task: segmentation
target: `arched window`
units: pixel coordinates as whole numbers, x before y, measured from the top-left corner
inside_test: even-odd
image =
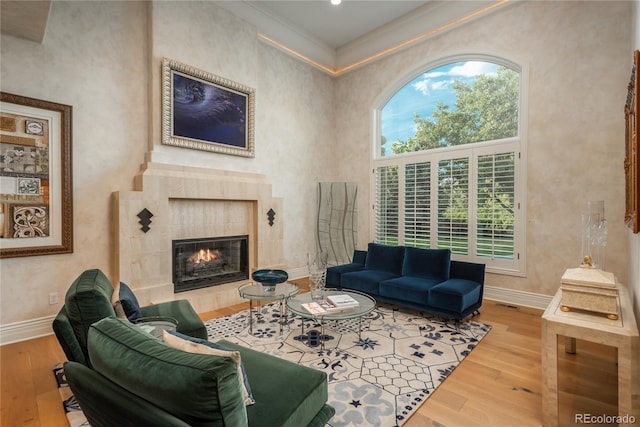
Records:
[[[450,248],[455,259],[486,263],[488,271],[524,274],[524,175],[523,142],[526,127],[523,122],[523,72],[519,66],[499,58],[475,57],[445,61],[430,67],[393,92],[377,109],[378,131],[374,159],[374,177],[372,184],[375,196],[373,231],[376,242],[430,248]]]

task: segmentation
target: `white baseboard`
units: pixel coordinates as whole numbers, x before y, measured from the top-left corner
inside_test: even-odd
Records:
[[[35,319],[4,325],[0,325],[0,345],[8,344],[36,338],[43,336],[53,334],[52,323],[55,317],[54,315],[42,318]],[[515,290],[486,286],[484,287],[484,298],[492,300],[516,305],[541,309],[545,309],[554,297],[545,295]],[[288,270],[289,278],[296,279],[307,277],[308,273],[306,268],[300,268]]]
[[[8,324],[4,325],[0,325],[0,345],[8,344],[27,340],[49,335],[53,333],[52,325],[55,315],[46,317]]]
[[[483,298],[521,306],[535,308],[545,310],[553,298],[552,296],[528,292],[495,287],[485,286],[484,291]]]

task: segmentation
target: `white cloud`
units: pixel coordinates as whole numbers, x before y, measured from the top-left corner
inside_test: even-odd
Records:
[[[447,88],[451,84],[451,80],[444,80],[432,82],[431,79],[426,78],[416,82],[412,85],[414,89],[424,95],[428,95],[432,91],[442,90]]]
[[[448,74],[452,76],[472,77],[484,74],[495,74],[497,69],[497,65],[491,63],[475,61],[469,61],[457,66],[453,67]]]
[[[430,91],[447,89],[451,84],[453,80],[449,79],[441,79],[444,77],[456,77],[471,78],[480,75],[491,75],[496,73],[498,67],[496,64],[479,61],[467,61],[453,67],[448,72],[440,71],[433,71],[425,73],[421,76],[421,79],[413,83],[412,87],[417,91],[424,95],[429,95]]]
[[[449,80],[442,80],[444,81],[435,82],[431,85],[431,89],[435,90],[439,90],[447,88],[447,86],[452,82]]]
[[[432,71],[434,72],[429,72],[424,74],[424,77],[427,78],[436,78],[444,76],[445,76],[449,73],[437,71]]]
[[[425,80],[421,80],[413,84],[413,88],[420,92],[424,95],[427,95],[429,92],[429,84],[430,80],[427,78],[423,79]]]

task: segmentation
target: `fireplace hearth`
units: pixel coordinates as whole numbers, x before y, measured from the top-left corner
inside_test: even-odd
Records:
[[[248,235],[242,236],[218,237],[193,239],[173,240],[173,280],[175,293],[248,279]]]

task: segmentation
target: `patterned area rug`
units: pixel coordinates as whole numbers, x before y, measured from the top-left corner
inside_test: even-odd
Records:
[[[401,426],[415,412],[490,330],[490,326],[470,320],[456,324],[431,315],[383,306],[377,308],[360,322],[356,320],[330,322],[325,325],[324,336],[320,332],[320,325],[310,320],[304,321],[304,335],[301,330],[302,318],[295,316],[284,318],[284,330],[281,336],[279,329],[280,312],[278,304],[266,304],[254,312],[253,336],[248,333],[249,310],[205,322],[210,341],[224,339],[301,364],[327,372],[329,383],[329,402],[337,411],[328,426],[335,427],[363,425],[381,427]],[[70,427],[90,427],[66,382],[61,364],[56,364],[53,369]]]
[[[362,320],[333,321],[325,324],[324,335],[320,334],[320,325],[313,321],[305,320],[303,335],[301,327],[302,318],[295,316],[285,318],[283,335],[279,331],[280,312],[277,304],[262,305],[254,316],[253,335],[248,334],[249,310],[205,322],[210,341],[224,339],[307,366],[326,371],[329,381],[329,402],[337,411],[329,425],[333,427],[366,425],[384,427],[401,426],[448,376],[490,330],[490,326],[469,320],[455,324],[431,315],[384,306],[379,307]]]

